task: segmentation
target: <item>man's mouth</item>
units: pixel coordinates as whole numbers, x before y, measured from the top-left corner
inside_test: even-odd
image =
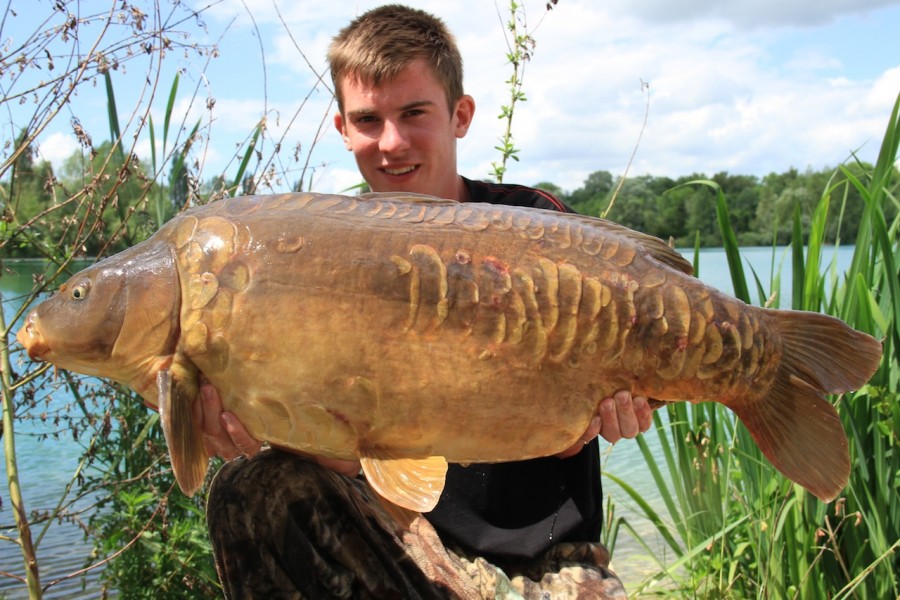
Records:
[[[396,176],[403,175],[411,172],[417,168],[414,164],[410,166],[408,166],[393,168],[383,168],[382,171],[389,175]]]

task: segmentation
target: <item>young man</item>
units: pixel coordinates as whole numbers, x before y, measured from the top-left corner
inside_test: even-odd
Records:
[[[251,438],[232,414],[224,412],[215,390],[205,384],[195,411],[204,424],[209,450],[226,458],[243,457],[225,464],[209,491],[208,521],[220,577],[229,598],[493,598],[498,597],[625,598],[621,584],[608,568],[608,552],[598,543],[602,518],[598,434],[613,442],[649,428],[652,413],[646,399],[623,391],[601,401],[598,413],[579,442],[556,457],[493,465],[449,466],[446,489],[436,509],[403,528],[387,514],[359,472],[359,462],[303,457],[274,450],[259,452],[260,443]],[[457,173],[456,140],[465,136],[475,111],[474,99],[463,93],[461,56],[444,24],[428,13],[400,6],[384,6],[354,19],[334,40],[328,53],[339,109],[334,122],[371,190],[423,193],[457,200],[521,205],[550,210],[568,210],[559,200],[544,192],[520,186],[490,184],[466,179]]]

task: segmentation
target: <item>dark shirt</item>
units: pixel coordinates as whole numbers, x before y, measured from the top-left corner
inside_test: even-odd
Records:
[[[533,559],[556,543],[576,541],[598,541],[602,522],[602,494],[600,479],[599,442],[595,439],[576,455],[567,459],[549,457],[509,463],[461,465],[450,464],[445,489],[436,508],[425,515],[446,543],[456,544],[472,554],[502,560]],[[574,212],[550,193],[523,186],[480,182],[464,179],[472,201],[530,207],[568,212]]]

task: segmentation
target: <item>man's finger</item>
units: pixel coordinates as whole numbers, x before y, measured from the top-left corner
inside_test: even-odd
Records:
[[[619,391],[614,395],[620,435],[624,438],[631,439],[635,437],[639,432],[639,426],[637,417],[631,394],[626,391]]]
[[[192,418],[194,423],[200,424],[203,435],[205,448],[208,456],[211,457],[218,455],[218,450],[206,434],[204,424],[205,424],[204,405],[202,391],[195,400],[192,406]]]
[[[615,443],[622,438],[619,428],[619,420],[617,414],[617,408],[616,401],[612,398],[606,398],[601,401],[598,411],[601,421],[600,435],[609,443]]]
[[[204,442],[209,456],[220,456],[226,460],[230,460],[244,454],[234,443],[228,433],[224,428],[220,419],[223,409],[217,390],[209,382],[201,381],[200,400],[197,404],[201,406],[202,416],[199,421],[204,435]]]
[[[236,416],[229,412],[221,412],[220,419],[224,430],[232,441],[237,451],[245,457],[251,457],[258,453],[262,445],[260,441],[252,437]]]
[[[203,384],[200,388],[200,392],[203,415],[202,426],[204,433],[215,438],[222,433],[222,428],[219,420],[219,416],[223,409],[217,392],[213,386],[209,384]]]
[[[636,396],[633,400],[634,409],[637,416],[639,431],[643,432],[647,431],[651,426],[653,422],[653,409],[651,408],[647,398],[643,396]]]

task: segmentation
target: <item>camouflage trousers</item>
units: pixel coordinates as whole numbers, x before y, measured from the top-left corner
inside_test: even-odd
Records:
[[[388,515],[365,480],[346,478],[307,460],[270,449],[249,460],[237,459],[223,466],[210,488],[208,504],[208,525],[216,560],[216,567],[227,598],[236,600],[315,599],[334,598],[409,599],[590,599],[627,598],[620,581],[608,568],[609,554],[601,544],[560,544],[528,565],[504,565],[503,569],[479,557],[468,557],[444,546],[429,521],[418,515],[407,528]]]

